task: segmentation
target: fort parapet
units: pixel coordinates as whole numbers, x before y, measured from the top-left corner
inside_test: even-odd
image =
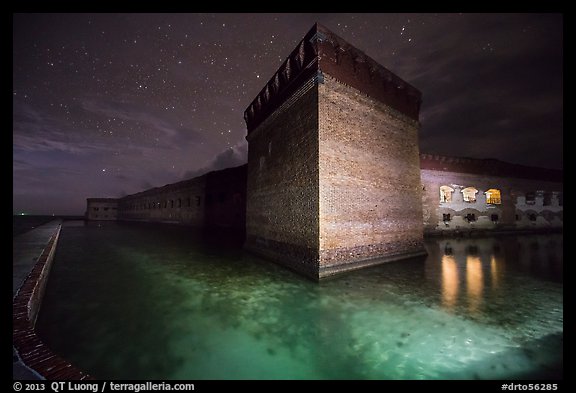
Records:
[[[118,217],[118,199],[112,198],[87,198],[87,204],[86,217],[88,220],[103,221],[115,221]]]
[[[562,171],[514,164],[492,159],[479,159],[422,154],[420,163],[421,169],[423,217],[425,234],[455,233],[468,233],[482,231],[514,231],[542,229],[555,229],[563,227],[563,200]]]
[[[116,199],[91,197],[87,201],[87,220],[119,220],[182,224],[204,229],[229,230],[245,235],[245,248],[317,280],[344,271],[423,254],[423,234],[482,233],[500,231],[560,230],[563,226],[563,171],[517,165],[497,160],[419,154],[418,136],[421,95],[419,91],[321,25],[315,24],[243,113],[247,127],[248,163]]]
[[[463,157],[457,157],[429,154],[420,154],[421,169],[427,170],[440,171],[459,173],[467,173],[479,175],[539,180],[562,183],[563,172],[558,170],[536,167],[514,164],[494,159],[479,159]]]
[[[246,248],[284,264],[315,279],[369,265],[423,254],[418,140],[420,92],[369,57],[317,23],[308,33],[245,111],[249,143],[247,189],[247,229]]]

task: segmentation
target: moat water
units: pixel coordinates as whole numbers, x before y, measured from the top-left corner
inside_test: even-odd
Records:
[[[242,251],[239,247],[205,242],[182,227],[110,223],[86,225],[82,222],[65,222],[37,326],[40,335],[53,350],[95,377],[105,379],[518,379],[563,378],[563,235],[533,235],[427,241],[428,257],[386,264],[358,271],[318,284]]]

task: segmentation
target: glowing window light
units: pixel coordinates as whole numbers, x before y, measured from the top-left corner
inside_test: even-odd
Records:
[[[463,199],[465,202],[472,203],[476,202],[476,195],[478,192],[477,188],[471,187],[467,187],[463,189],[462,188]]]
[[[501,194],[500,190],[496,189],[490,189],[485,192],[486,198],[486,203],[489,204],[501,204]]]
[[[440,202],[443,203],[448,203],[452,202],[452,192],[454,192],[454,189],[448,186],[441,186],[440,189]]]

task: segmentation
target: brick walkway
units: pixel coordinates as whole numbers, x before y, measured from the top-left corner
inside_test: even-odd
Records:
[[[92,379],[89,375],[84,373],[51,351],[36,334],[34,328],[37,313],[56,247],[62,221],[58,219],[13,238],[13,379],[29,380],[34,379],[60,379],[69,380]]]

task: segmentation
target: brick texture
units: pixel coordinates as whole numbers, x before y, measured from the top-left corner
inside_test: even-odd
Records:
[[[215,171],[192,179],[155,188],[118,199],[119,219],[127,221],[157,222],[179,224],[208,229],[227,229],[240,233],[244,233],[245,221],[246,175],[246,164],[238,167]]]
[[[548,205],[544,205],[543,200],[535,200],[534,205],[525,205],[518,200],[528,193],[539,191],[562,194],[563,190],[562,183],[557,181],[557,176],[551,176],[550,181],[517,177],[499,176],[491,174],[454,172],[439,167],[434,169],[421,169],[423,220],[424,231],[428,234],[433,234],[457,230],[461,232],[485,230],[506,230],[527,229],[531,227],[544,229],[562,226],[562,208],[556,200]],[[478,189],[477,200],[473,203],[465,203],[459,191],[464,187],[473,187]],[[501,203],[494,205],[487,204],[484,192],[489,189],[498,189],[501,193]],[[440,203],[440,186],[448,186],[454,188],[453,199],[450,203]],[[527,222],[526,215],[531,213],[541,216],[545,220],[532,223]],[[475,214],[477,222],[469,223],[463,219],[468,214]],[[446,224],[442,222],[444,214],[449,214],[451,218],[450,222]],[[491,215],[497,215],[499,219],[495,222],[491,221]]]
[[[42,301],[43,295],[49,272],[54,255],[60,231],[60,226],[45,247],[33,268],[13,299],[13,346],[22,362],[28,367],[34,370],[44,378],[50,380],[80,380],[93,379],[90,375],[80,370],[50,350],[37,335],[34,328],[38,312]]]
[[[347,269],[354,268],[354,263],[375,258],[382,262],[387,258],[397,259],[403,255],[410,256],[423,253],[422,209],[421,204],[418,134],[419,123],[393,109],[326,75],[323,84],[319,84],[319,134],[320,236],[319,249],[321,270],[328,272],[336,265],[345,265]]]
[[[248,134],[246,138],[249,144],[248,164],[130,195],[118,200],[118,219],[182,224],[205,228],[228,228],[245,234],[245,248],[315,279],[357,268],[424,254],[423,234],[506,229],[561,228],[563,224],[562,202],[562,171],[522,166],[491,159],[484,160],[420,154],[418,139],[421,92],[367,55],[321,25],[315,24],[299,43],[244,111]],[[469,185],[479,190],[477,203],[464,203],[460,190]],[[455,186],[454,201],[440,202],[439,189],[441,185]],[[491,188],[501,190],[501,204],[488,203],[483,192]],[[526,193],[539,193],[535,200],[526,201]]]
[[[294,95],[291,103],[278,109],[248,135],[249,146],[247,180],[246,231],[246,242],[245,247],[249,250],[268,257],[313,278],[318,277],[318,246],[319,236],[318,197],[318,85],[310,78]]]

